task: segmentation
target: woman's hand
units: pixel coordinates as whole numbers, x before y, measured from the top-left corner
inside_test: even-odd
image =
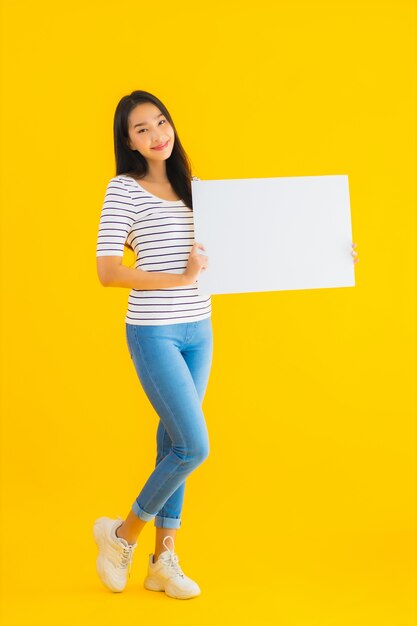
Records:
[[[194,243],[190,252],[187,264],[186,270],[184,271],[184,275],[187,281],[187,284],[193,284],[197,279],[200,273],[200,271],[204,271],[208,266],[208,257],[197,252],[197,247],[203,250],[205,249],[203,245],[198,243]]]
[[[353,248],[356,248],[357,244],[356,243],[352,243],[352,250],[351,255],[354,257],[356,257],[358,254],[356,250]],[[359,256],[358,258],[354,258],[354,263],[357,263],[359,260]]]

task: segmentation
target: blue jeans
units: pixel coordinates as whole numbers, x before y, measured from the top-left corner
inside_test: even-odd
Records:
[[[141,520],[148,521],[155,517],[154,526],[162,528],[180,528],[186,477],[207,458],[209,451],[209,439],[202,404],[208,382],[212,362],[213,342],[211,317],[199,321],[161,325],[138,325],[126,324],[126,335],[129,351],[142,387],[160,419],[156,434],[157,450],[155,467],[132,506],[132,510]]]

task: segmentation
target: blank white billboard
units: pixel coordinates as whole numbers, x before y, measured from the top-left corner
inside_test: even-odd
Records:
[[[217,294],[323,288],[348,287],[355,285],[349,191],[347,174],[316,176],[211,180],[192,180],[195,241],[203,244],[206,250],[198,252],[208,255],[209,267],[200,273],[198,283],[199,294]]]

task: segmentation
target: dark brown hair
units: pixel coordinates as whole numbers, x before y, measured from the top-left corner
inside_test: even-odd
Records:
[[[148,170],[147,160],[136,150],[132,150],[128,145],[128,118],[131,111],[139,104],[147,102],[153,103],[167,119],[173,128],[175,140],[171,154],[166,160],[166,168],[167,176],[178,197],[192,210],[191,181],[192,175],[190,162],[178,136],[174,123],[166,107],[157,97],[146,91],[137,90],[128,95],[122,97],[117,106],[114,118],[114,147],[116,163],[116,175],[125,174],[139,179],[145,176]]]

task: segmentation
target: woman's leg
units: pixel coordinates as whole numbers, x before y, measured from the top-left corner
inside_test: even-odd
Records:
[[[212,361],[213,345],[211,318],[198,322],[195,326],[195,331],[193,335],[189,334],[189,344],[181,351],[191,373],[201,404],[203,401],[209,379]],[[168,533],[175,541],[176,529],[164,528],[165,518],[170,518],[174,512],[181,511],[183,504],[186,480],[185,480],[168,499],[155,518],[156,535],[154,556],[155,560],[164,549],[163,540]],[[156,466],[170,451],[172,442],[162,420],[160,420],[157,431],[157,449]]]
[[[156,561],[160,553],[165,550],[163,543],[164,538],[169,534],[175,544],[177,528],[166,528],[164,525],[165,519],[171,519],[173,515],[177,515],[177,512],[182,510],[182,506],[184,495],[185,479],[181,484],[168,499],[155,517],[154,524],[156,528],[155,547],[153,560]],[[157,430],[157,448],[156,463],[156,467],[170,451],[172,446],[172,442],[162,420],[160,419]]]
[[[196,323],[194,331],[188,334],[188,343],[182,351],[182,354],[192,376],[201,404],[202,404],[207,387],[212,363],[213,343],[211,322],[210,318]],[[154,524],[158,528],[163,527],[165,517],[171,518],[172,510],[176,511],[181,510],[184,497],[185,485],[185,480],[166,502],[155,518]],[[157,450],[156,465],[169,453],[172,445],[171,439],[165,428],[162,420],[160,420],[157,431]]]
[[[142,520],[136,516],[132,510],[130,510],[128,515],[124,521],[115,531],[117,537],[124,538],[128,543],[133,544],[136,542],[138,536],[147,522]]]
[[[189,367],[180,350],[186,350],[196,335],[196,323],[157,326],[141,326],[127,325],[127,334],[130,353],[143,388],[161,420],[171,441],[170,451],[159,462],[132,506],[132,511],[144,522],[149,521],[159,513],[168,499],[182,484],[190,473],[205,460],[209,452],[208,434],[200,399]],[[169,515],[160,518],[161,527],[176,529],[181,526],[180,509],[170,508]],[[117,534],[123,537],[123,526]]]

